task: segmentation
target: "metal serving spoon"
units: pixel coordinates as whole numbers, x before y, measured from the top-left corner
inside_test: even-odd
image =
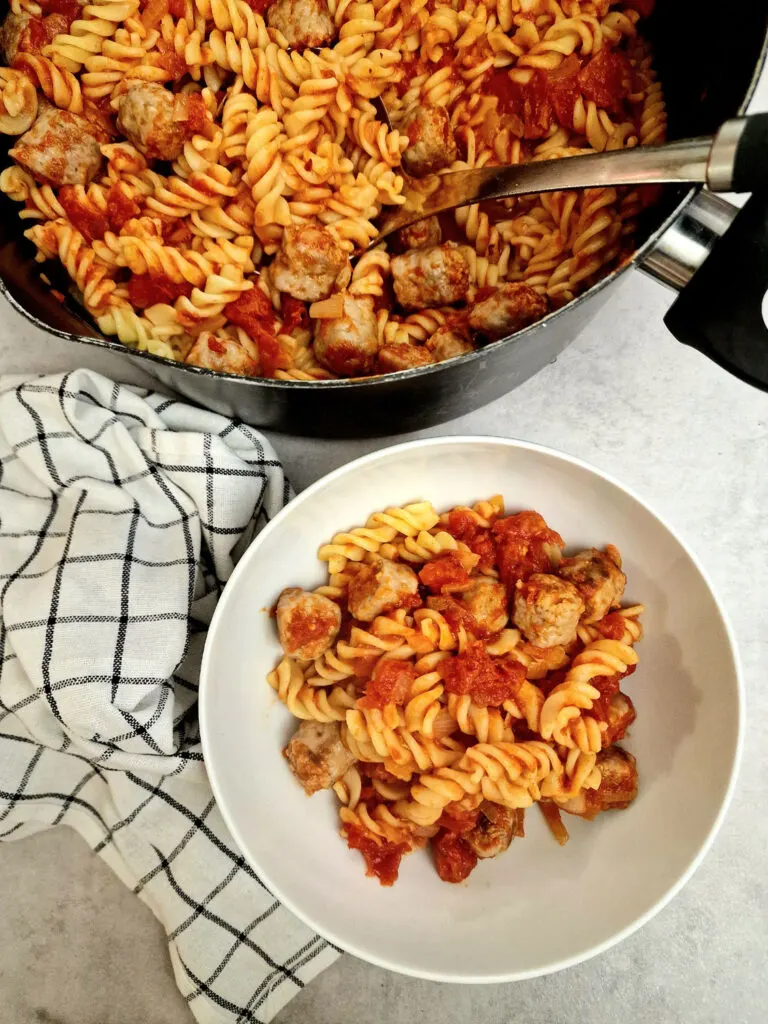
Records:
[[[380,232],[368,248],[373,248],[392,233],[434,214],[480,202],[503,199],[527,194],[580,188],[671,183],[704,183],[714,192],[749,192],[761,189],[767,184],[766,159],[768,152],[768,113],[727,120],[714,136],[700,137],[661,145],[614,151],[585,156],[459,171],[410,180],[405,203],[383,217]]]

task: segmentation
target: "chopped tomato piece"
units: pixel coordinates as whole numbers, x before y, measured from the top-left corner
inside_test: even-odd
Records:
[[[617,674],[607,676],[603,676],[595,677],[590,680],[590,684],[600,691],[600,696],[594,703],[590,713],[600,721],[608,721],[608,712],[613,696],[619,691],[620,683],[620,676]]]
[[[288,334],[295,328],[309,328],[310,324],[308,312],[305,303],[291,296],[285,295],[282,300],[282,310],[283,320],[280,332]]]
[[[91,243],[96,239],[103,239],[105,232],[110,228],[107,218],[88,201],[82,202],[78,199],[76,186],[66,185],[60,189],[58,198],[73,226],[83,235],[87,242]]]
[[[40,0],[40,5],[46,14],[56,14],[63,15],[67,20],[67,31],[73,21],[80,17],[81,9],[80,5],[74,0]]]
[[[464,881],[470,874],[477,863],[477,856],[467,842],[459,835],[450,831],[444,831],[434,838],[432,843],[438,875],[444,882],[457,883]]]
[[[404,662],[388,659],[378,661],[372,676],[367,685],[365,695],[357,703],[361,709],[380,709],[389,704],[401,705],[405,703],[410,693],[411,685],[416,677],[416,670],[410,662]]]
[[[619,113],[622,108],[622,100],[629,94],[631,87],[631,65],[624,55],[616,51],[602,48],[579,73],[578,80],[584,95],[595,102],[598,106]]]
[[[601,620],[595,624],[596,629],[607,639],[620,640],[624,633],[625,627],[625,619],[619,612],[612,612],[607,615]]]
[[[469,695],[474,703],[483,706],[500,706],[506,700],[514,697],[525,676],[525,667],[518,662],[511,659],[494,659],[486,652],[482,642],[472,641],[462,653],[453,658],[446,659],[439,664],[438,671],[444,682],[446,692],[462,695]]]
[[[572,54],[563,61],[560,66],[548,73],[548,94],[558,120],[562,126],[569,129],[573,129],[573,115],[575,103],[580,93],[579,76],[581,64],[577,57]]]
[[[168,73],[172,81],[177,81],[187,73],[188,67],[186,62],[183,57],[178,55],[171,49],[167,49],[164,53],[161,49],[156,59],[157,65]],[[190,129],[193,134],[201,129],[199,128]],[[193,94],[188,98],[192,99],[195,94]]]
[[[186,0],[168,0],[168,9],[170,14],[175,18],[180,19],[184,17],[186,12]]]
[[[458,805],[449,805],[443,812],[437,823],[439,827],[447,831],[462,834],[470,831],[476,826],[479,813],[479,809],[470,810],[462,808]]]
[[[441,556],[426,564],[418,574],[422,584],[435,591],[439,591],[442,587],[452,584],[466,583],[469,579],[469,575],[464,567],[460,563],[453,553]]]
[[[107,194],[107,216],[110,228],[115,232],[119,232],[129,220],[139,215],[141,211],[139,205],[127,195],[120,183],[114,183]]]
[[[246,0],[246,1],[254,13],[263,15],[266,10],[272,1],[273,0]]]
[[[251,328],[257,325],[263,327],[271,328],[274,316],[270,300],[258,286],[254,286],[224,308],[224,315],[233,323],[241,327],[249,334]]]
[[[548,572],[551,568],[550,553],[555,548],[563,549],[564,543],[560,535],[550,529],[541,515],[532,511],[526,511],[497,520],[491,528],[496,547],[497,560],[503,582],[511,590],[518,579],[524,579],[534,573]]]
[[[128,294],[129,300],[136,308],[143,309],[159,303],[173,304],[180,295],[189,296],[192,290],[192,285],[187,282],[175,282],[165,275],[153,275],[147,274],[141,275],[133,274],[128,283]]]
[[[511,79],[508,70],[498,70],[491,75],[484,87],[485,91],[498,97],[500,113],[511,118],[513,132],[520,137],[527,139],[536,139],[545,137],[549,130],[552,118],[552,109],[548,94],[546,73],[539,70],[533,71],[528,82],[524,83]]]
[[[480,557],[478,567],[481,571],[490,569],[495,566],[496,551],[488,529],[479,526],[469,511],[460,508],[452,510],[449,514],[446,529],[453,537],[466,543],[472,552]]]
[[[354,825],[346,824],[341,828],[350,849],[357,849],[362,853],[366,863],[366,874],[370,877],[377,877],[383,886],[391,886],[397,880],[400,862],[403,855],[409,852],[408,844],[395,844],[385,840],[376,841],[362,829]]]

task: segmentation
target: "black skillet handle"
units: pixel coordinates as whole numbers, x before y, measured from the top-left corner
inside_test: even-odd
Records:
[[[763,191],[754,193],[682,291],[664,318],[668,328],[678,340],[699,350],[727,370],[754,386],[768,391],[768,180],[768,133],[764,142],[762,167]],[[747,170],[741,169],[739,181],[745,182]]]

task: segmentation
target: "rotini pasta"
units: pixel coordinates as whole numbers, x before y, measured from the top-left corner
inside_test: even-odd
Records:
[[[559,842],[568,837],[559,810],[591,817],[601,810],[628,806],[638,789],[634,758],[616,744],[635,719],[634,707],[619,685],[636,667],[642,605],[620,606],[626,581],[619,552],[611,545],[562,558],[563,541],[535,511],[507,515],[500,494],[471,506],[458,506],[440,515],[424,500],[370,515],[365,526],[342,530],[318,551],[328,570],[328,581],[311,593],[292,587],[281,592],[274,611],[284,655],[268,681],[294,716],[304,721],[284,750],[289,765],[307,793],[332,787],[340,801],[341,832],[350,846],[363,852],[369,873],[392,885],[402,855],[431,841],[439,876],[453,883],[466,877],[480,858],[497,855],[522,831],[524,809],[538,803]]]
[[[404,207],[440,187],[440,175],[451,171],[661,143],[667,135],[663,96],[641,28],[648,3],[517,0],[270,0],[89,0],[14,0],[4,30],[6,67],[0,69],[0,132],[20,136],[10,155],[17,162],[0,173],[0,190],[22,205],[21,217],[39,222],[25,236],[34,243],[66,237],[73,291],[102,331],[153,353],[219,371],[310,381],[385,373],[443,361],[521,329],[591,286],[629,254],[645,194],[608,188],[519,198],[491,208],[478,204],[412,226],[368,253],[386,207]],[[160,232],[137,245],[134,219],[157,219]],[[147,310],[164,307],[162,329],[149,329]],[[61,258],[62,245],[37,247],[41,260]],[[258,302],[257,281],[272,307]]]

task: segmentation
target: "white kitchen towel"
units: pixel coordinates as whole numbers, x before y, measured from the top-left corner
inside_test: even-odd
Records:
[[[16,839],[55,825],[72,825],[154,912],[166,930],[177,984],[202,1024],[267,1021],[339,952],[306,928],[274,899],[238,852],[215,805],[202,760],[196,711],[199,660],[212,610],[239,554],[253,536],[286,502],[290,490],[274,451],[258,432],[241,423],[83,371],[40,378],[0,378],[0,839]]]

